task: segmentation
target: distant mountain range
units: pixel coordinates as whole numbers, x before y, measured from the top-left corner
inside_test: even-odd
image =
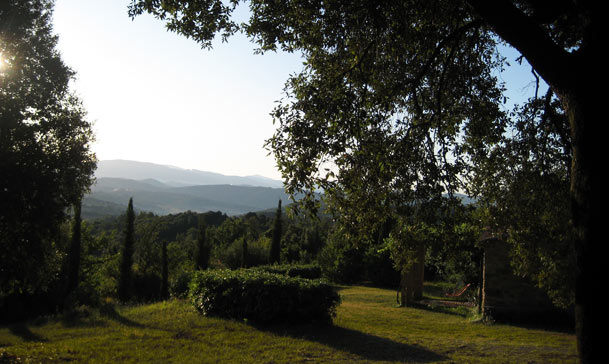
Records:
[[[97,178],[118,178],[136,180],[146,180],[151,184],[158,182],[165,186],[178,187],[202,185],[226,185],[283,188],[283,182],[262,176],[229,176],[217,173],[176,167],[151,163],[126,160],[105,160],[98,162],[97,169],[95,174]]]
[[[162,165],[124,160],[99,161],[96,173],[97,180],[83,200],[82,211],[83,217],[88,219],[125,213],[129,198],[133,197],[135,210],[152,212],[159,215],[183,212],[189,210],[197,212],[220,211],[229,215],[235,215],[266,210],[274,211],[280,198],[285,206],[289,203],[289,196],[284,192],[283,182],[260,176],[226,176],[221,174]],[[465,195],[457,194],[465,205],[475,202]]]
[[[203,171],[182,169],[177,167],[123,160],[99,161],[96,173],[96,182],[92,187],[90,193],[84,197],[82,212],[84,218],[93,218],[124,213],[129,199],[133,197],[135,210],[146,211],[161,215],[191,210],[199,212],[214,211],[221,211],[229,215],[234,215],[276,207],[280,199],[286,204],[289,197],[284,191],[282,182],[260,176],[226,176],[221,174]]]

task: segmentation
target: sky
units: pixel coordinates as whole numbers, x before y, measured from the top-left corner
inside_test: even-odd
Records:
[[[82,100],[94,127],[96,139],[92,147],[99,160],[123,159],[154,163],[240,176],[255,175],[281,179],[273,156],[263,148],[264,141],[272,136],[275,128],[270,113],[279,99],[288,76],[302,69],[302,59],[299,54],[279,53],[254,54],[255,45],[242,35],[233,36],[228,43],[216,42],[212,50],[204,50],[195,42],[166,30],[163,22],[145,14],[130,20],[127,12],[128,0],[56,0],[54,15],[54,29],[59,38],[58,48],[64,60],[78,74],[71,87]],[[500,76],[508,83],[510,100],[516,101],[532,95],[534,89],[530,67],[512,62],[513,66]],[[506,55],[511,62],[519,56],[516,51],[505,49]]]
[[[230,175],[260,175],[280,180],[274,159],[263,147],[264,141],[272,136],[275,128],[270,115],[276,100],[281,98],[285,79],[302,68],[302,58],[296,54],[280,53],[254,54],[255,45],[242,36],[235,36],[227,43],[218,42],[212,50],[203,50],[193,41],[165,30],[164,23],[148,15],[139,16],[132,21],[127,14],[128,0],[57,0],[54,13],[54,31],[59,37],[58,47],[65,62],[78,73],[72,87],[82,100],[94,127],[96,138],[93,148],[99,160],[126,159],[215,172]]]

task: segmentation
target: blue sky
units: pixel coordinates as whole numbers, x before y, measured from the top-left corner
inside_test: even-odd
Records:
[[[54,28],[59,37],[59,47],[65,62],[77,72],[77,79],[72,86],[82,100],[94,125],[97,140],[93,147],[99,159],[128,159],[209,171],[231,175],[259,175],[280,179],[274,160],[263,147],[264,141],[273,134],[274,128],[269,114],[280,97],[286,78],[303,67],[300,55],[280,52],[254,56],[254,45],[241,35],[236,35],[227,43],[217,42],[212,50],[203,50],[193,41],[166,31],[163,23],[145,14],[131,21],[127,14],[128,0],[56,0]],[[502,74],[502,79],[508,83],[510,100],[522,100],[535,92],[529,67],[516,65],[517,52],[505,50],[514,67]]]
[[[299,55],[285,53],[254,55],[254,46],[243,36],[234,36],[229,43],[218,42],[211,51],[203,50],[193,41],[166,31],[162,22],[146,15],[141,16],[132,21],[127,14],[128,1],[70,0],[56,0],[54,28],[59,37],[59,47],[65,62],[77,72],[77,79],[73,87],[82,99],[94,126],[97,138],[94,149],[100,159],[129,159],[210,171],[232,175],[261,175],[279,179],[274,160],[263,147],[264,140],[273,134],[274,127],[269,114],[282,94],[284,82],[290,74],[302,69],[302,61]]]

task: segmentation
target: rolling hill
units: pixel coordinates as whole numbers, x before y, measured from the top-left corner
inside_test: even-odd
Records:
[[[147,211],[162,215],[190,210],[199,212],[214,211],[221,211],[229,215],[235,215],[276,207],[279,199],[285,202],[290,198],[282,188],[276,188],[256,186],[228,185],[206,185],[175,187],[153,179],[137,180],[122,178],[108,178],[102,177],[97,179],[96,184],[92,186],[90,193],[86,195],[83,201],[83,217],[92,218],[123,213],[126,208],[129,198],[133,197],[135,210]]]
[[[231,185],[282,188],[284,182],[261,176],[228,176],[217,173],[157,164],[152,163],[124,160],[104,160],[99,162],[95,174],[97,178],[118,178],[127,179],[145,182],[147,181],[151,184],[158,184],[159,181],[162,185],[176,187],[203,185]]]
[[[96,173],[97,180],[83,200],[82,213],[84,218],[93,218],[123,214],[131,196],[134,200],[134,208],[139,211],[148,211],[160,215],[183,212],[188,210],[197,212],[220,211],[229,215],[235,215],[266,210],[270,214],[274,213],[277,203],[281,199],[285,207],[289,202],[289,197],[284,191],[282,182],[259,176],[227,176],[217,173],[182,169],[177,167],[123,160],[99,161]],[[475,201],[465,195],[457,194],[464,204],[469,204]]]

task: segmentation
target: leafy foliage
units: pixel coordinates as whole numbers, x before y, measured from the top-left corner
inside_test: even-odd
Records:
[[[360,281],[364,278],[363,274],[364,270],[363,257],[363,248],[356,246],[349,240],[344,238],[339,229],[335,229],[331,234],[328,243],[320,252],[318,259],[324,277],[334,282],[343,283],[354,283]]]
[[[199,225],[197,235],[197,246],[195,258],[195,265],[196,269],[204,270],[208,268],[209,264],[210,254],[211,250],[211,246],[207,239],[206,232],[206,226],[203,218],[199,218]]]
[[[66,271],[67,275],[67,282],[66,293],[69,293],[76,289],[79,283],[81,264],[81,228],[82,224],[81,217],[81,204],[79,203],[74,206],[74,215],[72,225],[72,231],[70,245],[67,256],[67,267]]]
[[[162,247],[162,264],[161,279],[160,298],[165,299],[169,297],[169,276],[168,267],[167,246],[167,242],[163,240]]]
[[[172,280],[170,286],[170,293],[172,297],[181,298],[187,298],[188,295],[190,282],[194,274],[193,272],[183,271]]]
[[[602,314],[602,305],[596,303],[592,281],[602,273],[602,250],[596,239],[604,234],[604,221],[597,212],[604,208],[602,176],[595,161],[604,150],[602,123],[595,122],[604,111],[600,93],[587,85],[595,83],[604,69],[605,32],[604,2],[502,0],[491,2],[483,0],[435,1],[413,0],[395,2],[282,0],[249,2],[251,18],[240,25],[231,17],[240,0],[226,4],[219,0],[182,0],[164,1],[132,0],[130,13],[133,17],[146,11],[166,21],[169,29],[191,38],[209,48],[216,33],[224,39],[242,29],[259,45],[260,52],[278,49],[302,52],[306,60],[304,71],[290,77],[286,85],[286,96],[273,113],[279,129],[267,144],[274,153],[290,193],[305,191],[311,196],[316,188],[323,187],[331,195],[330,204],[352,227],[370,231],[364,225],[378,223],[394,208],[418,199],[423,200],[463,187],[467,168],[496,144],[507,129],[506,116],[500,106],[503,99],[503,86],[495,76],[506,63],[497,53],[498,44],[505,42],[516,48],[529,63],[536,77],[543,78],[558,97],[569,122],[573,156],[570,177],[570,195],[576,266],[575,302],[578,314],[578,344],[580,359],[586,363],[601,355],[594,332],[602,329],[594,317]]]
[[[195,273],[190,285],[189,296],[195,308],[204,315],[225,317],[236,319],[245,319],[260,323],[277,322],[308,322],[315,321],[330,322],[340,301],[340,297],[334,287],[321,281],[289,277],[250,269],[251,270],[220,270],[202,271]]]
[[[282,219],[281,200],[279,200],[277,209],[275,219],[273,223],[272,237],[270,253],[269,260],[272,263],[280,263],[281,242],[282,232]]]
[[[308,279],[318,279],[322,278],[321,272],[321,268],[315,264],[301,265],[289,264],[291,265],[271,265],[259,266],[254,269],[269,273],[276,274],[285,275],[289,277],[296,277]]]
[[[499,143],[488,150],[487,154],[478,160],[479,167],[473,177],[474,192],[482,196],[483,212],[480,217],[484,224],[496,231],[505,232],[512,246],[513,264],[515,270],[519,275],[530,278],[547,291],[555,304],[564,308],[574,304],[575,281],[575,240],[571,210],[570,189],[570,169],[572,162],[570,128],[566,115],[560,110],[558,101],[550,89],[547,94],[514,111],[510,124],[513,133],[504,135]]]
[[[2,65],[0,69],[0,262],[0,295],[48,290],[57,277],[61,256],[56,253],[64,247],[59,245],[59,227],[69,207],[77,203],[92,182],[96,159],[90,148],[93,132],[81,103],[69,90],[69,83],[74,77],[74,72],[63,62],[57,48],[57,38],[52,32],[52,0],[10,1],[2,1],[0,8],[0,55]]]

